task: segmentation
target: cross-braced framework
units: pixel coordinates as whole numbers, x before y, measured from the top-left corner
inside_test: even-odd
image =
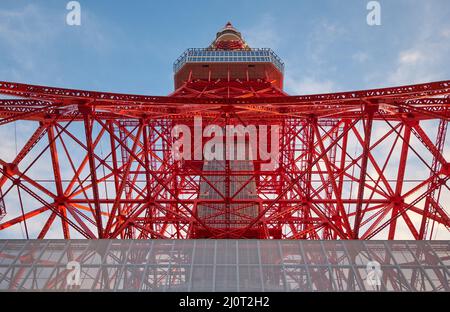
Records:
[[[228,44],[217,44],[205,49],[189,49],[175,64],[175,91],[168,96],[149,96],[66,89],[0,81],[0,93],[9,97],[0,101],[0,127],[7,129],[20,122],[20,137],[27,137],[15,153],[3,148],[0,157],[0,212],[3,218],[0,229],[4,234],[20,225],[27,237],[100,238],[272,238],[295,239],[389,239],[402,238],[415,239],[448,238],[450,227],[449,209],[450,195],[448,183],[450,172],[448,143],[446,139],[447,125],[450,115],[450,81],[444,81],[388,88],[315,95],[288,96],[282,89],[284,63],[269,49],[251,49],[245,44],[235,45],[242,37],[228,24],[215,41],[232,40],[231,50],[216,50]],[[273,170],[264,170],[262,157],[235,163],[174,158],[172,129],[176,125],[186,125],[194,130],[194,117],[202,117],[201,133],[209,125],[253,125],[257,128],[279,126],[279,153]],[[202,150],[204,144],[191,148]]]
[[[4,82],[0,83],[0,93],[26,98],[0,100],[1,126],[20,120],[26,120],[36,125],[27,141],[13,158],[0,158],[2,202],[18,204],[21,209],[14,218],[6,218],[0,226],[2,231],[19,223],[27,223],[40,215],[41,229],[36,237],[44,238],[57,219],[63,238],[70,238],[76,233],[88,238],[193,238],[197,228],[213,237],[244,237],[255,230],[260,238],[368,239],[382,235],[390,239],[395,238],[400,224],[407,225],[403,233],[414,239],[432,238],[433,230],[449,231],[450,220],[447,214],[449,167],[444,151],[449,105],[450,81],[394,88],[309,96],[258,97],[257,89],[252,97],[214,98],[203,96],[175,96],[166,97],[138,96],[52,88]],[[271,172],[261,171],[257,160],[252,171],[231,171],[227,175],[240,175],[256,185],[257,198],[235,198],[234,194],[221,194],[215,199],[201,198],[200,193],[200,180],[207,182],[212,173],[205,171],[199,161],[174,161],[171,151],[173,124],[192,124],[194,116],[203,115],[203,123],[234,123],[238,121],[259,125],[276,124],[281,127],[279,167]],[[258,215],[251,220],[243,219],[245,226],[227,232],[210,226],[196,214],[197,206],[225,202],[258,205]],[[192,82],[192,89],[205,82]],[[217,88],[229,90],[226,82]]]

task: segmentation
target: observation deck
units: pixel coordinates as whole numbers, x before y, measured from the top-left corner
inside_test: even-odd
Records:
[[[280,57],[270,48],[250,48],[242,38],[240,34],[229,22],[223,30],[217,33],[217,37],[208,48],[193,48],[187,49],[173,64],[175,89],[179,88],[187,81],[198,79],[212,81],[220,79],[248,81],[266,80],[271,82],[277,87],[282,89],[283,84],[284,64]]]

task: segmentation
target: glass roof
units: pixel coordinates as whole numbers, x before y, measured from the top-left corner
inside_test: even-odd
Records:
[[[319,241],[269,240],[78,240],[0,240],[0,291],[53,291],[57,290],[74,291],[277,291],[449,291],[450,265],[450,241]],[[377,275],[377,284],[368,280],[374,271]]]

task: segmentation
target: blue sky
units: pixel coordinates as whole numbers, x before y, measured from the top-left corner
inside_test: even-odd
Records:
[[[326,92],[342,90],[359,89],[446,79],[450,78],[450,2],[446,0],[407,0],[381,1],[381,26],[368,26],[366,22],[366,0],[328,1],[148,1],[80,1],[82,13],[81,26],[67,26],[65,22],[67,1],[39,1],[1,0],[0,9],[0,79],[55,86],[132,93],[165,95],[172,91],[172,62],[188,47],[206,47],[221,27],[229,20],[238,28],[252,47],[271,47],[282,57],[286,66],[285,89],[292,94]]]

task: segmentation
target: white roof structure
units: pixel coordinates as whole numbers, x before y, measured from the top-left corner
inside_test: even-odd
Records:
[[[209,292],[272,291],[449,291],[450,267],[450,241],[315,241],[277,240],[44,240],[1,240],[0,245],[0,291],[204,291]]]

